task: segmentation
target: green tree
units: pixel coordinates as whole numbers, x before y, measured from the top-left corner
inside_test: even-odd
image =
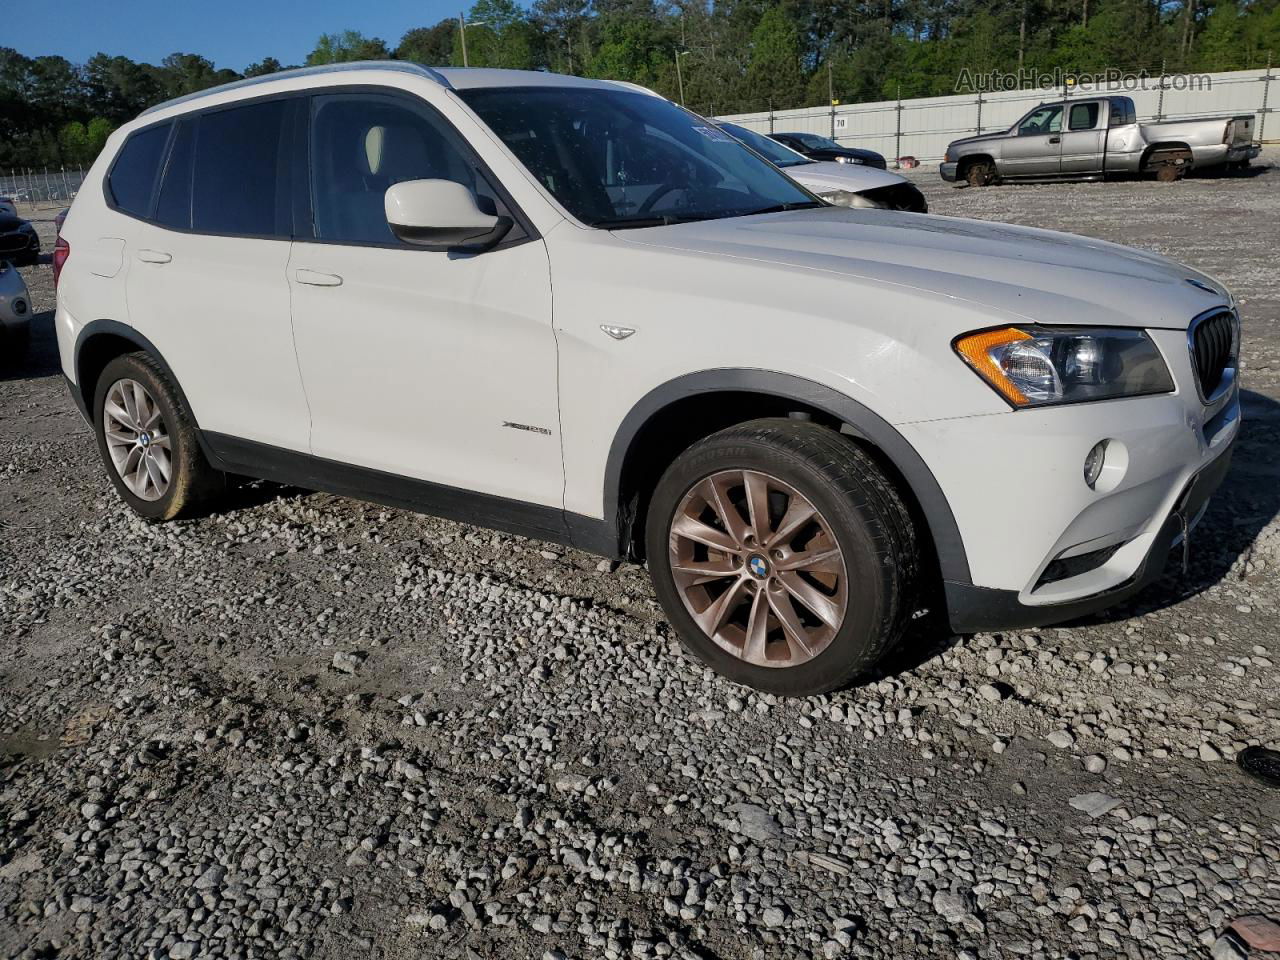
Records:
[[[459,26],[457,19],[448,18],[431,27],[414,28],[406,32],[394,52],[394,58],[434,66],[445,66],[453,64],[453,49]]]
[[[378,38],[368,38],[356,30],[346,30],[341,33],[331,34],[322,34],[318,39],[315,47],[306,60],[307,65],[318,65],[365,60],[376,60],[391,59],[391,54],[385,42]]]
[[[277,58],[268,56],[262,60],[252,64],[245,69],[244,74],[245,78],[262,76],[272,74],[285,69]]]
[[[165,98],[164,94],[153,73],[142,65],[122,56],[110,56],[100,53],[90,58],[85,65],[84,72],[91,111],[118,124],[130,120],[147,107]]]
[[[581,71],[587,47],[587,39],[584,35],[589,18],[589,0],[536,0],[532,8],[531,19],[541,43],[541,59],[552,71],[573,74]]]
[[[752,33],[750,59],[746,75],[746,94],[751,101],[761,104],[772,103],[775,109],[784,109],[802,105],[804,101],[805,80],[801,67],[802,54],[799,34],[796,24],[781,6],[771,6],[763,15]]]
[[[71,164],[84,164],[91,161],[89,141],[89,136],[85,125],[78,121],[72,121],[64,126],[58,133],[58,142],[64,163]]]

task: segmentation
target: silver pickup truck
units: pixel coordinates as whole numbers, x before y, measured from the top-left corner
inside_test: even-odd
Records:
[[[1061,178],[1100,179],[1109,174],[1154,173],[1160,180],[1177,180],[1188,170],[1225,164],[1244,166],[1260,152],[1260,144],[1253,140],[1254,115],[1243,115],[1139,124],[1131,98],[1114,96],[1041,103],[1006,131],[953,141],[948,147],[939,170],[944,181],[964,181],[976,187],[1003,180]]]

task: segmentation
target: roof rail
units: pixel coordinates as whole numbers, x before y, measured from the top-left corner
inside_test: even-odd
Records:
[[[427,78],[448,89],[452,88],[448,81],[437,69],[411,62],[387,60],[388,61],[366,60],[296,68],[239,80],[217,86],[168,100],[146,109],[138,116],[144,116],[176,105],[193,101],[217,94],[278,80],[338,73],[380,70],[404,73]]]

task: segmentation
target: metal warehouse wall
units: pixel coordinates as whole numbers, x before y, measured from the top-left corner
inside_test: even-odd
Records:
[[[1255,136],[1265,138],[1268,116],[1276,111],[1275,99],[1280,95],[1280,84],[1272,84],[1280,75],[1276,70],[1251,70],[1189,76],[1152,77],[1145,81],[1146,89],[1133,89],[1133,84],[1101,84],[1063,89],[1038,89],[841,105],[833,108],[817,107],[771,112],[726,115],[719,117],[762,132],[801,131],[831,136],[844,144],[872,149],[890,157],[913,156],[921,160],[940,160],[950,140],[1007,129],[1037,103],[1064,97],[1082,98],[1111,92],[1133,98],[1139,118],[1145,120],[1252,113],[1259,115]],[[1272,120],[1271,138],[1280,136],[1280,121]]]

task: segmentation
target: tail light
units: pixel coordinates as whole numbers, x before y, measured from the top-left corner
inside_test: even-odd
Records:
[[[1233,138],[1235,123],[1235,119],[1228,121],[1225,126],[1222,143],[1229,144]]]
[[[55,247],[52,254],[52,264],[55,287],[57,286],[62,271],[70,255],[71,251],[70,245],[66,239],[59,237],[56,241]]]

